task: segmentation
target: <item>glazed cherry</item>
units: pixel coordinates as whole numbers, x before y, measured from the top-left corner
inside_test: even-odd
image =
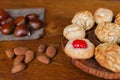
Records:
[[[74,40],[72,44],[74,48],[87,48],[87,44],[86,41],[77,39],[75,40]]]

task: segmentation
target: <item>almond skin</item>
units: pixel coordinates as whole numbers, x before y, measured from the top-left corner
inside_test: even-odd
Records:
[[[34,52],[31,50],[29,50],[25,52],[25,58],[24,62],[27,63],[31,62],[34,58]]]
[[[49,64],[51,61],[48,57],[43,55],[44,56],[37,56],[37,60],[42,63],[47,64]]]
[[[50,58],[52,58],[56,55],[57,49],[53,46],[49,46],[46,51],[46,55]]]
[[[47,45],[43,44],[40,44],[38,48],[38,52],[42,53],[45,52]]]
[[[26,67],[27,66],[23,63],[19,63],[18,65],[13,66],[12,70],[11,68],[11,73],[16,73],[21,71],[25,69]]]
[[[23,61],[25,57],[24,55],[20,55],[16,57],[13,63],[13,65],[17,65]]]
[[[8,58],[12,59],[14,57],[14,53],[13,49],[7,49],[5,52]]]
[[[18,47],[14,49],[14,53],[17,55],[24,55],[25,53],[28,49],[29,48],[23,47]]]

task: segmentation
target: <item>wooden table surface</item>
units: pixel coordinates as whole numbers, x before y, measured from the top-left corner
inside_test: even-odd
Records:
[[[45,16],[45,36],[42,38],[37,40],[25,41],[6,41],[0,42],[0,80],[102,80],[102,79],[91,75],[84,72],[75,67],[71,62],[69,62],[66,56],[62,50],[61,45],[61,37],[64,27],[72,23],[70,22],[75,13],[82,10],[88,10],[94,13],[97,8],[102,7],[108,8],[112,10],[113,10],[115,16],[119,11],[120,13],[120,1],[114,0],[0,0],[0,8],[5,9],[13,9],[18,8],[16,9],[23,8],[45,8],[46,11]],[[30,63],[29,63],[27,68],[23,71],[15,74],[12,74],[10,71],[13,65],[13,60],[8,59],[4,52],[7,48],[13,48],[21,46],[29,47],[37,53],[37,49],[40,44],[41,44],[44,43],[50,45],[52,44],[53,45],[57,47],[58,51],[58,53],[56,57],[54,58],[52,63],[48,65],[43,64],[39,62],[35,59]]]

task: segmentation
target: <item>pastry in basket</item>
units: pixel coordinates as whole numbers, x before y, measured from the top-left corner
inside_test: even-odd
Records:
[[[98,24],[94,32],[95,32],[95,34],[100,41],[103,42],[110,42],[119,43],[120,41],[120,26],[114,23],[106,22],[104,23]]]
[[[120,47],[115,43],[105,43],[98,45],[95,49],[95,58],[97,61],[101,66],[106,68],[114,72],[120,72]]]
[[[114,22],[119,25],[120,25],[120,13],[118,13],[115,18],[115,21]]]
[[[113,18],[113,14],[112,10],[104,8],[98,8],[95,12],[94,14],[95,22],[99,24],[100,23],[107,22],[111,22]]]
[[[68,41],[65,47],[65,53],[70,57],[74,59],[86,59],[91,58],[94,54],[94,49],[95,47],[93,43],[92,43],[87,39],[72,39]]]
[[[94,18],[91,12],[87,11],[83,11],[76,13],[77,14],[73,17],[72,22],[72,23],[80,25],[84,27],[86,29],[84,30],[89,30],[90,29],[94,26],[94,22],[95,24]]]
[[[66,39],[71,40],[69,39],[80,38],[84,38],[85,36],[85,31],[83,27],[76,24],[72,24],[67,26],[66,26],[63,31],[63,34]]]

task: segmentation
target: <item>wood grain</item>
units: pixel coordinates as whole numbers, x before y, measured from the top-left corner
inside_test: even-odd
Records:
[[[102,7],[108,8],[112,10],[113,10],[115,16],[119,11],[120,13],[120,6],[119,8],[120,2],[116,0],[84,0],[86,1],[82,0],[1,0],[0,3],[0,7],[4,9],[9,9],[28,8],[44,8],[46,9],[45,20],[46,25],[45,26],[45,36],[42,38],[37,40],[23,41],[6,41],[0,42],[0,80],[89,80],[105,80],[86,73],[75,67],[67,58],[62,50],[61,45],[61,38],[62,32],[65,26],[66,26],[69,24],[71,24],[71,20],[74,14],[79,11],[84,10],[88,10],[94,13],[97,8]],[[45,44],[51,45],[51,44],[57,47],[57,49],[59,49],[57,56],[54,58],[52,63],[48,65],[43,65],[45,64],[40,63],[35,59],[30,63],[28,65],[27,69],[19,73],[15,74],[11,74],[10,71],[13,65],[13,60],[8,59],[4,52],[7,48],[14,48],[19,46],[23,46],[28,47],[35,51],[37,55],[37,50],[38,46],[42,43],[46,43]]]

